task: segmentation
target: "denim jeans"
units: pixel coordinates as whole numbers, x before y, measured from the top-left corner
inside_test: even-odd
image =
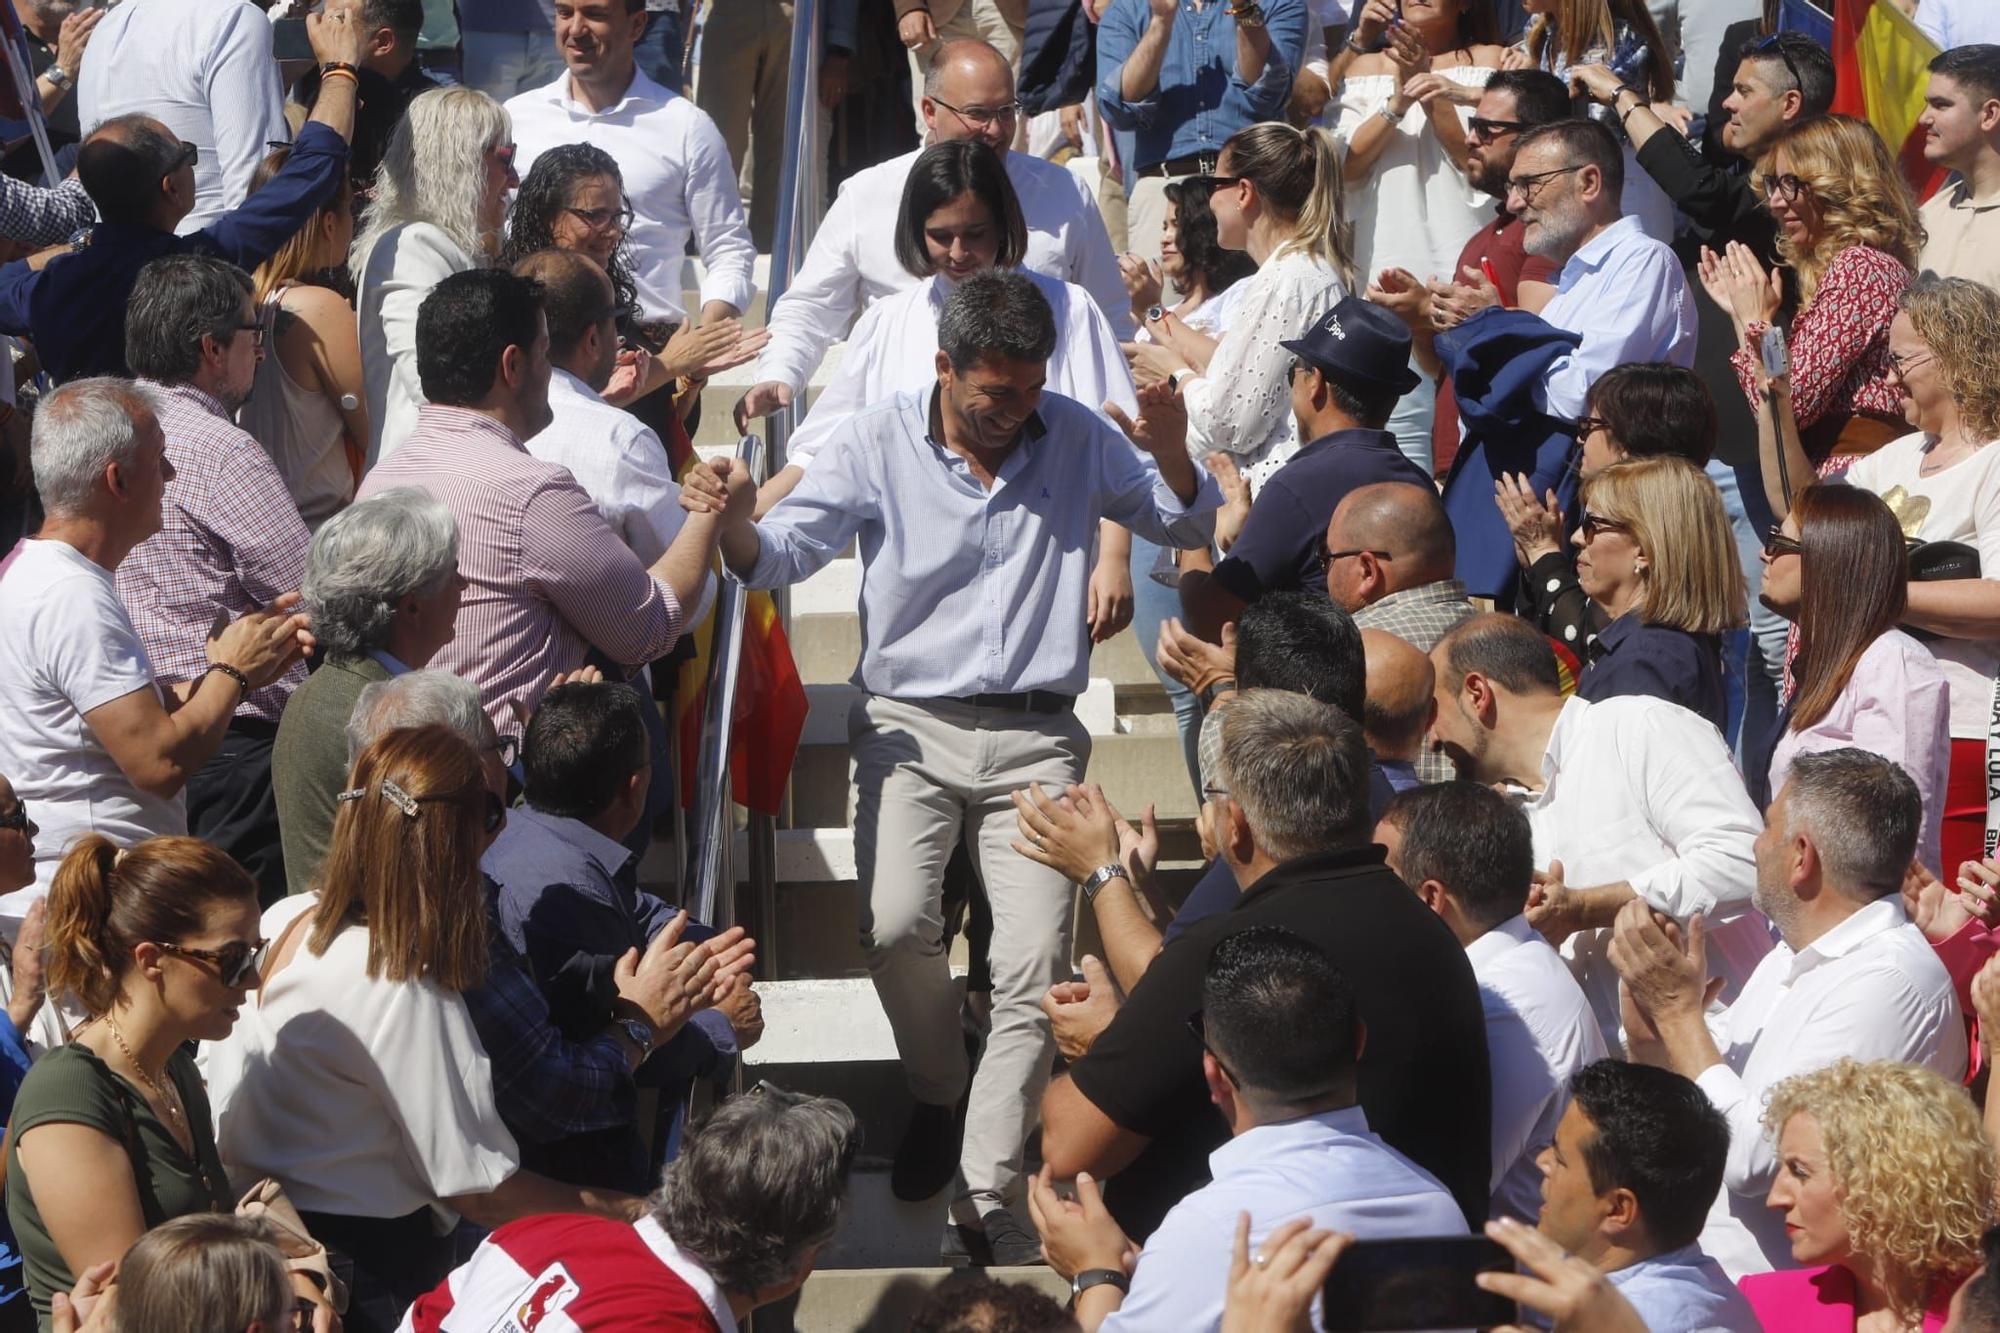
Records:
[[[1153,578],[1152,573],[1159,565],[1163,550],[1135,533],[1132,538],[1131,571],[1134,588],[1134,616],[1129,630],[1136,635],[1142,652],[1161,682],[1172,705],[1189,778],[1194,790],[1199,794],[1202,784],[1198,761],[1198,741],[1202,714],[1199,701],[1193,692],[1158,666],[1156,647],[1162,622],[1182,615],[1177,590]]]
[[[1757,600],[1761,591],[1763,534],[1772,522],[1756,466],[1737,468],[1712,460],[1705,469],[1720,493],[1731,525],[1746,583],[1750,619],[1749,628],[1724,635],[1725,686],[1728,692],[1730,726],[1726,735],[1741,763],[1746,752],[1755,751],[1776,719],[1788,623]]]
[[[684,17],[680,11],[649,11],[647,27],[634,48],[634,56],[639,69],[656,82],[676,92],[682,90],[683,62],[685,39]]]

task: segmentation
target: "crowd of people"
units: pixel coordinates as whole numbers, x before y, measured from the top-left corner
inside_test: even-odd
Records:
[[[840,1100],[730,1079],[764,1030],[756,941],[642,886],[638,866],[671,823],[675,670],[724,582],[775,590],[857,553],[861,649],[848,728],[860,940],[911,1099],[887,1183],[944,1211],[938,1261],[995,1273],[937,1288],[913,1328],[1268,1331],[1343,1325],[1325,1280],[1371,1241],[1485,1236],[1513,1259],[1475,1284],[1557,1330],[2000,1330],[2000,1100],[1986,1091],[2000,1033],[2000,472],[2000,25],[1977,3],[1915,0],[1915,24],[1934,44],[1915,162],[1834,104],[1833,57],[1768,4],[1560,0],[1075,0],[1063,26],[1008,0],[823,6],[820,100],[841,103],[868,33],[906,49],[919,144],[844,181],[780,301],[755,308],[777,200],[789,4],[663,0],[329,0],[299,21],[241,0],[18,1],[51,148],[0,158],[0,996],[1,1330],[165,1330],[728,1329],[801,1289],[837,1230],[862,1131]],[[1144,775],[1144,798],[1198,807],[1199,875],[1169,872],[1153,811],[1129,821],[1090,777],[1093,650],[1134,633],[1169,695],[1185,767]],[[738,370],[737,428],[794,415],[785,465],[768,478],[692,449],[710,378]],[[1067,1309],[1004,1276],[1044,1263],[1072,1285]],[[312,58],[278,58],[293,21]]]

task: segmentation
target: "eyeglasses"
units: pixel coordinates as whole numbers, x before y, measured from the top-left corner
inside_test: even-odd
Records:
[[[980,127],[988,126],[1000,121],[1014,119],[1023,108],[1018,101],[991,108],[981,107],[958,108],[933,96],[930,100],[935,104],[951,112],[969,125]]]
[[[1780,175],[1763,175],[1756,180],[1756,189],[1767,198],[1771,197],[1774,193],[1782,197],[1789,203],[1794,203],[1813,194],[1811,186],[1796,174],[1787,173]]]
[[[155,942],[160,949],[174,955],[213,964],[219,979],[224,986],[234,988],[244,986],[261,969],[270,941],[261,938],[252,943],[234,939],[219,949],[206,949],[163,942]]]
[[[191,167],[197,163],[199,156],[199,149],[195,143],[182,141],[174,161],[170,167],[167,174],[171,174],[183,167]]]
[[[1934,354],[1929,352],[1907,355],[1891,352],[1887,354],[1887,359],[1892,369],[1900,376],[1904,376],[1911,369],[1929,362],[1934,359]]]
[[[1803,90],[1804,81],[1799,70],[1778,34],[1773,34],[1754,43],[1749,49],[1749,55],[1758,58],[1768,58],[1774,55],[1785,65],[1791,80],[1791,90]]]
[[[1581,518],[1579,529],[1586,544],[1593,541],[1604,532],[1630,532],[1629,524],[1595,515],[1586,511]]]
[[[1767,532],[1763,546],[1763,552],[1767,559],[1774,559],[1789,555],[1803,555],[1803,547],[1800,541],[1784,534],[1780,525],[1773,525]]]
[[[1475,116],[1469,119],[1467,128],[1473,138],[1482,142],[1494,140],[1504,134],[1519,133],[1530,127],[1524,122],[1505,120],[1493,120]]]
[[[1575,164],[1524,176],[1506,178],[1505,182],[1508,198],[1518,193],[1524,206],[1532,207],[1546,182],[1557,176],[1580,171],[1590,164]]]
[[[1355,548],[1339,550],[1329,550],[1323,536],[1315,549],[1315,556],[1321,573],[1329,570],[1334,563],[1342,559],[1368,554],[1384,561],[1392,561],[1394,557],[1391,551],[1373,548]]]
[[[1232,1085],[1240,1089],[1241,1081],[1223,1061],[1206,1039],[1204,1014],[1199,1009],[1187,1015],[1186,1025],[1208,1055],[1215,1060],[1217,1066]]]
[[[251,333],[253,346],[260,349],[264,346],[267,334],[266,327],[261,318],[250,322],[243,322],[225,326],[218,334],[232,336],[237,333]],[[228,341],[225,337],[218,336],[218,341]]]
[[[1212,195],[1219,190],[1233,186],[1249,178],[1235,175],[1199,174],[1186,178],[1185,184],[1203,195]]]
[[[1601,430],[1609,434],[1609,423],[1605,418],[1587,415],[1577,419],[1575,427],[1575,436],[1580,441],[1587,439],[1593,433]]]
[[[605,208],[592,208],[588,209],[565,206],[563,211],[577,218],[593,230],[601,231],[613,228],[621,232],[629,232],[635,217],[633,209],[628,205],[617,209]]]
[[[1206,783],[1202,789],[1202,793],[1205,800],[1210,801],[1227,799],[1231,796],[1228,790]]]

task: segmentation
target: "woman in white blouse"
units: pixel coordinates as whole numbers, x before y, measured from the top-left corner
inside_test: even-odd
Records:
[[[1215,175],[1188,178],[1207,189],[1222,246],[1246,251],[1259,266],[1234,299],[1234,317],[1220,341],[1208,339],[1166,312],[1146,325],[1155,341],[1127,347],[1135,379],[1143,385],[1171,377],[1184,396],[1189,418],[1189,446],[1198,458],[1217,452],[1230,454],[1254,489],[1291,458],[1301,444],[1291,406],[1290,371],[1294,357],[1280,346],[1281,340],[1297,338],[1353,288],[1354,268],[1342,197],[1342,176],[1337,146],[1326,131],[1264,122],[1232,134],[1218,155]]]
[[[501,248],[509,192],[519,186],[509,116],[496,100],[468,87],[437,88],[414,99],[394,132],[377,175],[364,226],[354,245],[350,263],[358,294],[357,313],[370,434],[366,462],[370,467],[406,439],[424,399],[417,371],[416,324],[422,299],[447,275],[492,263]]]
[[[264,918],[267,932],[292,909],[264,970],[264,985],[228,1037],[208,1048],[207,1068],[223,1162],[239,1178],[273,1177],[283,1185],[316,1239],[353,1262],[348,1333],[390,1332],[409,1303],[442,1280],[454,1261],[450,1232],[455,1213],[487,1228],[539,1212],[589,1212],[632,1218],[641,1202],[628,1196],[578,1189],[520,1170],[517,1144],[496,1110],[490,1065],[460,993],[483,981],[488,956],[488,909],[478,860],[506,819],[473,746],[448,728],[436,725],[390,731],[362,753],[340,804],[317,898],[288,898]]]
[[[1465,243],[1493,217],[1494,200],[1469,181],[1465,124],[1487,80],[1498,70],[1504,51],[1494,40],[1491,7],[1482,0],[1403,0],[1399,24],[1386,29],[1386,45],[1348,61],[1330,113],[1334,135],[1345,149],[1344,178],[1352,193],[1356,267],[1365,276],[1393,267],[1451,282],[1464,280],[1454,269]],[[1417,389],[1404,396],[1387,425],[1406,455],[1429,473],[1436,384],[1425,374]],[[1307,67],[1325,78],[1326,62],[1316,61]],[[1372,0],[1371,10],[1389,10],[1388,0]]]

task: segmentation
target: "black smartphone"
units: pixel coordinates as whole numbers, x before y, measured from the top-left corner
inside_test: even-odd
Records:
[[[316,59],[307,31],[305,17],[286,17],[272,23],[274,58],[279,61],[312,61]]]
[[[1499,1243],[1480,1235],[1356,1241],[1340,1257],[1323,1287],[1323,1327],[1330,1333],[1387,1333],[1394,1330],[1484,1328],[1518,1321],[1515,1303],[1480,1289],[1473,1280],[1478,1272],[1514,1270],[1514,1260]]]

